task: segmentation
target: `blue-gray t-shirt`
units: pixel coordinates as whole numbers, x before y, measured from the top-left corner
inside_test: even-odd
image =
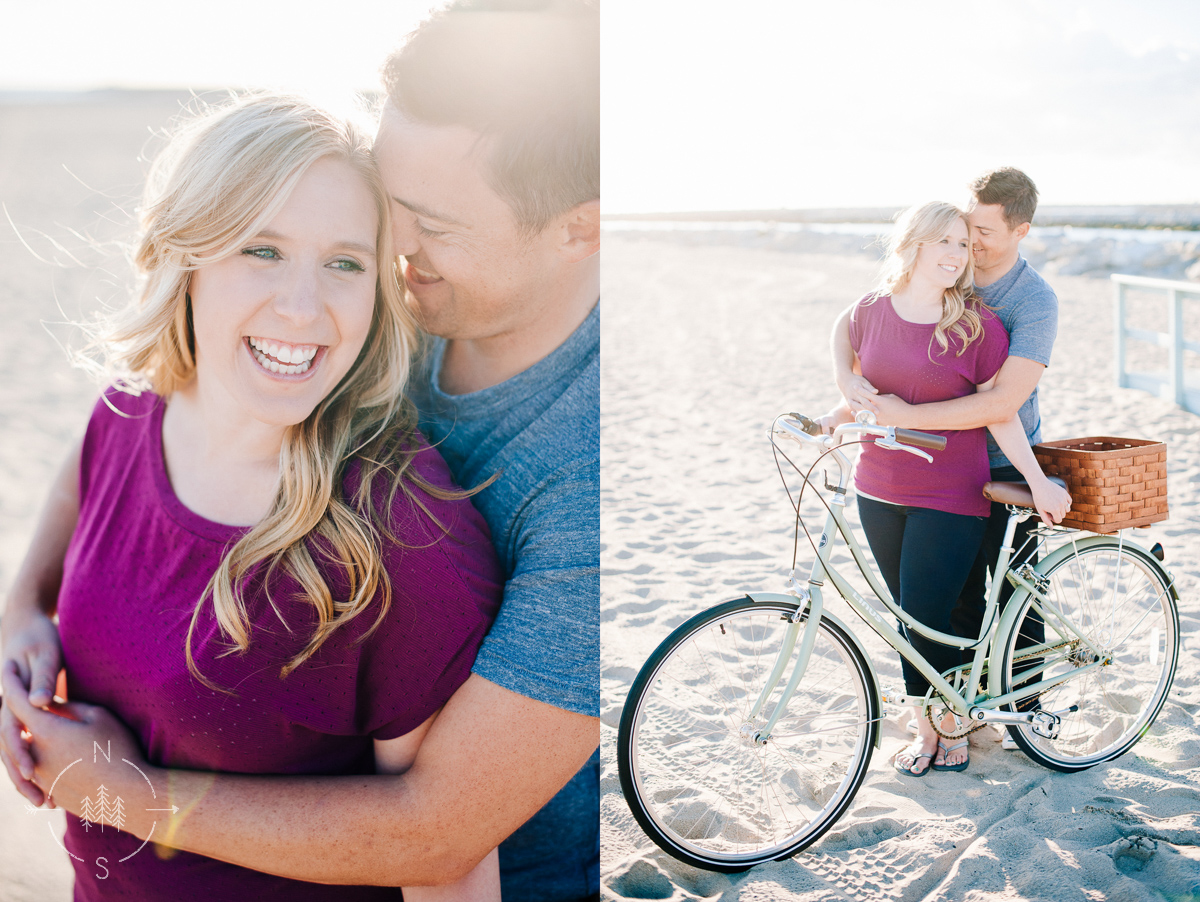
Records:
[[[424,369],[413,378],[412,396],[420,412],[420,428],[445,458],[459,485],[470,489],[496,474],[497,480],[471,498],[487,522],[507,578],[500,613],[484,641],[472,672],[521,695],[590,717],[599,715],[599,305],[563,344],[534,366],[496,386],[463,395],[446,395],[438,385],[446,341],[434,338]],[[504,899],[563,900],[589,897],[599,892],[599,759],[598,752],[549,803],[499,847]]]
[[[996,282],[976,290],[986,305],[994,310],[1009,334],[1009,355],[1029,359],[1048,366],[1057,331],[1058,301],[1055,293],[1049,285],[1022,256],[1012,269]],[[1020,408],[1019,413],[1026,435],[1031,445],[1041,441],[1041,425],[1037,387]],[[989,432],[987,436],[989,463],[992,468],[1012,465],[1000,450]]]

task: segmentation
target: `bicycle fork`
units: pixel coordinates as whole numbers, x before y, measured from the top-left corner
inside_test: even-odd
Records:
[[[795,591],[799,604],[792,614],[776,661],[757,700],[749,713],[748,720],[740,727],[741,741],[748,745],[766,745],[777,721],[789,703],[805,673],[817,636],[823,609],[823,605],[819,589],[800,588]],[[767,701],[781,680],[798,641],[800,646],[796,663],[780,698],[766,724],[759,728],[754,725]]]

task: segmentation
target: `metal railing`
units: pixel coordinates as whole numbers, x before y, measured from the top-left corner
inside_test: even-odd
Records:
[[[1193,413],[1200,413],[1200,371],[1185,368],[1185,350],[1200,354],[1200,342],[1187,340],[1184,333],[1184,301],[1200,302],[1200,283],[1161,279],[1121,274],[1111,274],[1115,289],[1115,365],[1117,386],[1141,390],[1174,403]],[[1163,332],[1126,326],[1126,291],[1128,287],[1166,292],[1168,307],[1168,332]],[[1127,342],[1130,338],[1168,349],[1167,372],[1136,372],[1127,370]]]

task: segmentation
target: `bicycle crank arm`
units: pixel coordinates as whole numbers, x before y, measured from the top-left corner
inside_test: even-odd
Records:
[[[1024,712],[1011,712],[985,709],[976,707],[971,709],[969,716],[978,723],[988,723],[1006,725],[1029,725],[1036,734],[1045,738],[1054,739],[1059,735],[1062,715],[1078,711],[1078,705],[1073,705],[1060,711],[1037,710]]]
[[[881,698],[884,703],[900,706],[910,706],[921,708],[925,705],[927,699],[923,696],[914,696],[906,695],[890,687],[883,687],[881,694]]]

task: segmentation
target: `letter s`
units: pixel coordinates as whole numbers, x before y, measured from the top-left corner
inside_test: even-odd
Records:
[[[104,871],[103,875],[97,873],[96,876],[99,879],[105,879],[109,876],[109,872],[105,865],[107,861],[106,857],[97,857],[96,862],[97,866]]]

